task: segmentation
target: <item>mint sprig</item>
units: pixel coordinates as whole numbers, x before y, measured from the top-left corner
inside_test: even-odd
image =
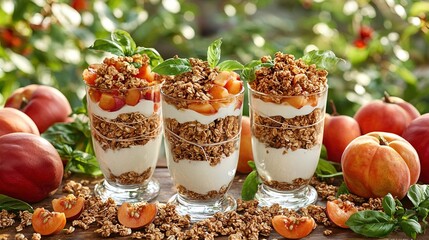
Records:
[[[88,49],[100,51],[109,52],[117,56],[132,56],[136,54],[146,54],[150,59],[150,64],[152,68],[163,62],[163,59],[159,53],[153,48],[149,48],[141,47],[137,46],[134,40],[129,33],[123,30],[117,30],[111,32],[111,40],[105,39],[97,39]]]
[[[222,42],[221,37],[212,42],[209,46],[207,50],[207,61],[210,68],[217,68],[221,71],[228,71],[241,70],[244,66],[236,60],[226,60],[220,63],[221,53],[221,46]],[[180,74],[192,71],[192,68],[190,64],[189,59],[185,58],[173,58],[165,61],[156,66],[152,71],[162,75],[180,75]]]
[[[382,200],[383,212],[372,210],[359,211],[351,216],[346,223],[352,231],[368,237],[386,237],[392,232],[397,229],[401,230],[408,236],[414,239],[426,229],[428,224],[426,220],[429,212],[429,186],[425,185],[413,184],[407,192],[407,196],[413,205],[412,209],[406,209],[399,200],[395,199],[389,192]]]

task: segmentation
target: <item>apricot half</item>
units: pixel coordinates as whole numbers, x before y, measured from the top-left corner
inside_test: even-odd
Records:
[[[32,216],[32,225],[35,232],[40,234],[43,235],[49,235],[59,233],[65,227],[66,223],[66,218],[64,213],[54,212],[50,212],[50,211],[43,208],[36,208]]]
[[[328,201],[326,207],[327,213],[330,220],[338,226],[342,228],[350,228],[345,224],[348,219],[349,219],[351,215],[359,211],[358,210],[351,201],[344,201],[337,199],[336,200]]]
[[[305,216],[301,217],[287,216],[282,215],[278,215],[273,217],[272,224],[276,232],[282,236],[289,239],[299,239],[307,236],[316,228],[316,224],[313,218]]]
[[[155,219],[157,212],[157,205],[152,203],[123,203],[118,210],[118,219],[121,224],[125,226],[133,229],[137,229],[145,226],[151,223]]]
[[[75,219],[79,217],[84,208],[84,205],[85,201],[83,197],[77,197],[72,194],[70,194],[57,199],[53,199],[52,202],[53,210],[57,212],[60,212],[64,213],[67,219]]]

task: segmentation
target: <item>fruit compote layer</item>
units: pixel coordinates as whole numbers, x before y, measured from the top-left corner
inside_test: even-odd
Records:
[[[91,126],[94,149],[103,174],[109,182],[122,185],[132,185],[143,184],[149,180],[155,169],[162,138],[162,123],[160,105],[160,94],[159,83],[155,80],[156,76],[150,72],[150,68],[147,64],[147,58],[132,57],[120,57],[104,59],[103,64],[91,65],[84,73],[84,79],[87,84],[88,100],[88,112],[91,119]]]
[[[167,161],[169,170],[179,194],[189,200],[216,200],[222,197],[228,190],[233,180],[237,165],[239,150],[239,138],[241,127],[241,120],[243,96],[243,85],[234,72],[223,72],[219,73],[212,70],[206,73],[212,77],[202,76],[200,80],[195,83],[178,80],[164,83],[162,89],[163,94],[162,102]],[[203,62],[191,59],[191,64],[198,65],[203,65],[203,68],[207,68]],[[195,92],[197,94],[190,96],[185,93]]]

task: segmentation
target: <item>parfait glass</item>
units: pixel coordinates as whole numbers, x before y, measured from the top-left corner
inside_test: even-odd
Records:
[[[158,181],[152,177],[155,170],[162,141],[162,125],[160,97],[160,85],[156,84],[145,88],[120,89],[102,89],[87,85],[87,105],[94,151],[104,177],[103,181],[95,186],[95,194],[104,200],[111,198],[115,200],[118,205],[127,202],[150,201],[159,194],[160,188]]]
[[[190,214],[192,223],[212,216],[217,212],[224,212],[236,209],[236,200],[227,193],[233,181],[238,163],[241,127],[242,108],[244,95],[243,90],[237,94],[229,96],[225,98],[209,100],[189,100],[176,98],[165,94],[161,89],[164,127],[164,137],[166,152],[167,165],[177,192],[168,202],[176,205],[176,209],[180,215]]]
[[[297,209],[315,203],[317,199],[317,192],[309,183],[315,172],[320,156],[322,144],[325,108],[327,99],[327,86],[323,91],[307,95],[287,96],[265,94],[254,90],[248,84],[252,139],[252,145],[255,163],[261,183],[255,197],[261,206],[267,206],[277,203],[284,207],[291,209]]]

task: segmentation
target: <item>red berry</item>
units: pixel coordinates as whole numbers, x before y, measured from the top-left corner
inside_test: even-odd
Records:
[[[367,45],[364,40],[360,39],[356,39],[354,42],[354,46],[358,48],[366,48]]]
[[[371,27],[367,26],[363,25],[365,26],[361,26],[359,30],[359,34],[361,39],[364,40],[368,40],[372,38],[373,30]]]

